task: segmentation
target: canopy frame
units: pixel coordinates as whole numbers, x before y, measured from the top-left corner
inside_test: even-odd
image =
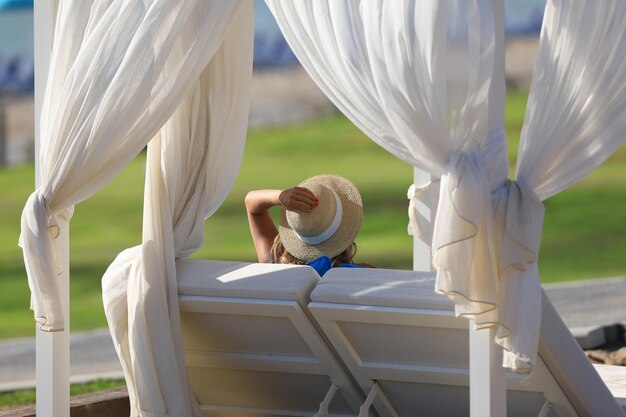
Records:
[[[65,319],[65,327],[63,331],[51,333],[37,329],[37,411],[43,416],[69,416],[69,230],[67,222],[59,222],[60,236],[57,240],[63,273],[59,276],[62,312]],[[470,356],[471,370],[470,383],[471,413],[472,417],[506,415],[506,386],[504,382],[504,371],[501,366],[502,349],[494,344],[495,329],[472,330],[470,337]],[[35,65],[36,69],[35,102],[36,136],[35,140],[36,160],[36,187],[40,185],[40,168],[39,151],[41,143],[40,120],[54,30],[54,18],[58,0],[45,1],[37,0],[35,4]],[[489,128],[499,127],[504,118],[504,0],[485,0],[490,3],[494,16],[496,45],[495,50],[495,64],[492,83],[489,93]],[[431,251],[428,240],[415,237],[414,242],[414,270],[432,270]],[[437,198],[434,190],[424,193],[418,203],[417,208],[422,214],[433,222]],[[429,174],[419,170],[414,170],[414,184],[423,184],[434,180]]]

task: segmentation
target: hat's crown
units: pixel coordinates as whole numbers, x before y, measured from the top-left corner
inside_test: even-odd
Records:
[[[319,204],[311,212],[295,211],[287,211],[286,217],[290,227],[300,236],[305,237],[317,236],[326,231],[333,221],[337,209],[336,204],[336,200],[332,191],[327,186],[317,183],[307,185],[307,188],[318,198]]]

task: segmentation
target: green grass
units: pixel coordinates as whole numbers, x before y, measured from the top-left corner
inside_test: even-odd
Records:
[[[125,380],[97,380],[88,383],[71,385],[70,390],[70,395],[77,395],[114,388],[118,387],[125,386]],[[35,402],[36,393],[34,389],[29,390],[23,390],[11,392],[0,393],[0,407],[14,406],[34,404]]]
[[[358,240],[358,260],[382,267],[411,268],[411,239],[406,233],[406,191],[412,180],[412,168],[387,153],[367,138],[342,116],[334,116],[289,127],[250,132],[240,176],[224,204],[205,224],[205,245],[192,257],[208,259],[254,260],[254,250],[249,236],[243,201],[246,192],[251,189],[290,187],[309,176],[321,173],[336,173],[352,179],[360,189],[364,198],[365,218]],[[540,260],[542,282],[550,282],[622,275],[626,274],[626,227],[626,148],[622,148],[599,169],[576,186],[548,200]],[[71,327],[74,332],[106,326],[102,306],[100,280],[106,268],[121,250],[140,243],[145,158],[141,155],[109,185],[91,199],[77,206],[71,225]],[[3,290],[0,295],[0,338],[33,335],[32,313],[28,310],[29,296],[20,249],[16,246],[22,207],[33,187],[33,165],[0,170],[0,214],[0,274]],[[527,95],[519,92],[508,95],[506,112],[510,162],[514,166]]]

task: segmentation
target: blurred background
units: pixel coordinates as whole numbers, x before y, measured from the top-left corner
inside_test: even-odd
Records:
[[[0,164],[4,166],[19,164],[33,160],[33,106],[32,99],[34,87],[33,36],[33,0],[0,0],[0,93],[4,106],[4,142],[0,152]],[[286,79],[285,72],[297,77],[299,66],[296,58],[285,41],[274,19],[263,0],[255,0],[255,32],[254,61],[255,69],[276,86],[284,85],[288,91],[278,91],[293,97],[292,101],[305,103],[296,106],[286,105],[279,110],[273,109],[263,112],[261,108],[253,111],[251,121],[252,127],[274,123],[285,123],[284,110],[288,110],[288,118],[300,120],[309,118],[329,110],[324,108],[325,101],[313,97],[317,92],[314,86],[309,87],[308,77],[303,74],[295,81],[306,90],[299,94]],[[515,39],[515,53],[509,54],[509,83],[517,88],[528,88],[533,63],[537,37],[540,31],[545,0],[507,0],[506,28],[508,36]],[[313,102],[306,102],[307,95]]]
[[[243,201],[246,192],[252,189],[290,187],[315,174],[336,173],[352,179],[360,189],[364,200],[365,218],[358,240],[357,260],[382,267],[411,269],[412,239],[407,234],[407,189],[412,181],[412,168],[388,154],[365,136],[335,109],[302,69],[286,43],[263,0],[255,0],[255,47],[253,88],[249,135],[240,175],[226,202],[206,223],[204,245],[193,258],[255,261],[254,249],[250,240]],[[32,0],[0,0],[0,284],[0,339],[34,336],[34,328],[21,250],[17,247],[22,207],[34,188],[33,25]],[[546,218],[540,258],[541,281],[547,283],[626,275],[626,151],[623,147],[599,169],[575,187],[546,201]],[[93,198],[78,205],[71,226],[71,324],[73,332],[90,331],[107,327],[102,307],[100,278],[119,251],[140,243],[145,155],[140,155],[109,185]],[[506,0],[506,78],[507,86],[506,119],[510,163],[513,170],[538,43],[545,0]]]

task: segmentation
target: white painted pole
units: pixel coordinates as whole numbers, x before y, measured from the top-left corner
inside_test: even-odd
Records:
[[[430,228],[430,233],[426,233],[426,237],[413,236],[413,270],[430,272],[434,271],[432,263],[432,235],[439,197],[439,188],[438,184],[433,184],[415,197],[415,208],[421,217],[429,222]],[[414,167],[414,179],[413,184],[418,188],[429,185],[434,179],[432,174]],[[436,8],[435,25],[446,25],[448,7],[447,2],[440,2]],[[447,33],[444,38],[439,39],[436,46],[439,47],[445,47],[447,40]]]
[[[504,23],[505,17],[505,9],[504,0],[489,0],[492,6],[492,10],[494,18],[495,42],[494,69],[489,96],[489,128],[492,130],[504,127],[505,107],[505,31]]]
[[[470,417],[506,417],[506,378],[502,363],[502,349],[494,343],[495,330],[491,329],[475,330],[470,328]]]
[[[413,239],[413,270],[420,271],[433,271],[431,256],[431,242],[423,240],[422,238],[415,236]],[[430,220],[431,227],[433,224],[437,206],[438,194],[438,187],[432,187],[422,195],[416,203],[416,208],[421,215]],[[432,180],[432,176],[427,172],[414,168],[414,185],[419,186],[426,185]]]
[[[502,349],[494,343],[495,329],[473,330],[473,322],[470,331],[470,417],[506,417],[506,375],[502,365]],[[494,18],[494,25],[496,37],[494,70],[489,97],[489,125],[491,130],[504,127],[505,79],[504,55],[505,51],[504,12],[504,0],[490,0]]]
[[[69,417],[70,413],[69,404],[69,367],[70,363],[69,312],[69,230],[68,225],[59,219],[60,233],[58,240],[63,272],[58,281],[63,309],[65,324],[65,330],[61,332],[44,332],[37,328],[36,333],[36,411],[38,417]],[[34,0],[34,11],[35,95],[35,175],[36,187],[39,187],[41,181],[40,162],[40,120],[45,89],[49,67],[57,4],[57,0]]]

